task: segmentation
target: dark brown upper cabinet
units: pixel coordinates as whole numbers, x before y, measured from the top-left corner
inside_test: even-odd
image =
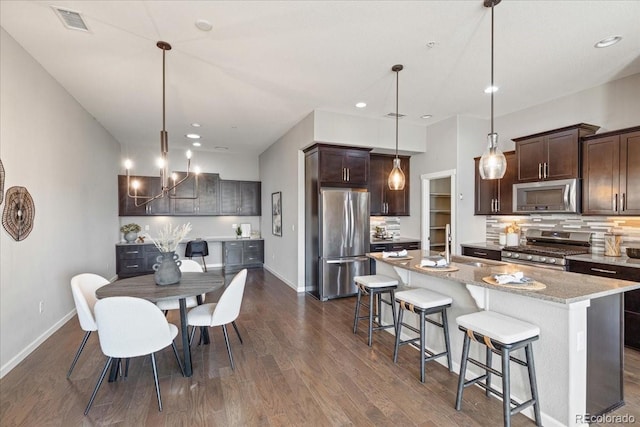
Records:
[[[594,134],[600,127],[582,123],[575,125],[514,139],[518,173],[517,178],[518,182],[530,182],[548,180],[579,178],[580,174],[579,163],[580,159],[579,142],[582,137]]]
[[[410,195],[410,156],[397,156],[400,160],[402,170],[405,175],[405,186],[403,190],[390,190],[388,186],[388,178],[393,166],[394,155],[374,154],[370,154],[370,172],[369,181],[370,203],[370,214],[377,216],[408,216],[410,213],[409,195]]]
[[[244,181],[220,180],[220,214],[225,215],[252,216],[261,216],[261,183],[253,181]]]
[[[305,150],[306,156],[318,154],[318,179],[320,186],[352,187],[363,188],[368,186],[370,157],[368,148],[343,147],[319,144],[317,144]]]
[[[640,126],[596,135],[585,138],[582,143],[583,159],[582,169],[583,179],[583,213],[587,215],[640,215],[640,158]]]
[[[119,207],[119,216],[134,216],[157,215],[167,215],[171,213],[171,205],[169,200],[166,196],[152,201],[149,203],[137,206],[134,198],[128,196],[129,191],[132,195],[137,194],[140,196],[153,196],[159,194],[161,190],[161,181],[159,177],[135,176],[130,176],[130,182],[137,181],[139,185],[137,193],[132,189],[128,190],[127,183],[127,177],[119,174],[118,179]],[[138,204],[144,203],[145,199],[139,198]]]
[[[474,211],[475,215],[509,215],[513,214],[513,194],[512,189],[517,177],[517,168],[516,155],[515,151],[504,152],[507,163],[507,168],[504,177],[500,179],[486,180],[481,178],[479,171],[479,165],[480,157],[474,158],[475,170],[475,207]]]

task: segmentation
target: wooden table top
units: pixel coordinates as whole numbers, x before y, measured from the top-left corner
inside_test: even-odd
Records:
[[[200,295],[204,293],[211,292],[224,287],[224,277],[218,272],[209,272],[205,273],[191,272],[183,272],[180,283],[173,285],[166,285],[162,286],[156,285],[153,274],[139,276],[118,280],[115,282],[106,285],[96,290],[96,295],[98,299],[117,296],[128,296],[142,298],[154,302],[177,299]]]

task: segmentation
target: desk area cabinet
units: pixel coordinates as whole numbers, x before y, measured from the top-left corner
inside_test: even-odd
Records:
[[[255,268],[262,267],[264,260],[264,241],[260,239],[239,239],[235,240],[223,241],[222,246],[223,260],[225,273],[234,272],[238,271],[244,268]]]
[[[154,244],[124,244],[116,244],[116,272],[119,278],[124,278],[153,273],[153,265],[157,262],[156,258],[161,254]]]

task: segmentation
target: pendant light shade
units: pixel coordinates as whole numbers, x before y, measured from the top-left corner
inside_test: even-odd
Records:
[[[405,176],[401,168],[400,160],[398,157],[398,125],[399,115],[398,104],[399,82],[399,72],[403,69],[403,65],[397,64],[392,67],[392,71],[396,73],[396,111],[395,115],[396,121],[396,138],[395,158],[393,162],[393,168],[388,178],[388,186],[390,190],[403,190],[405,185]]]
[[[491,131],[488,137],[488,145],[479,162],[479,172],[482,179],[499,179],[503,177],[506,171],[506,159],[504,155],[498,147],[498,135],[494,130],[494,94],[495,90],[491,90],[490,94],[491,98]],[[501,2],[499,0],[484,0],[484,7],[491,7],[491,89],[495,88],[494,81],[494,6]]]

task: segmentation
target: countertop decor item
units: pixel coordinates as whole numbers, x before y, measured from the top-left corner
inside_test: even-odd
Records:
[[[399,90],[399,72],[403,70],[403,65],[397,64],[392,67],[392,71],[396,73],[396,109],[395,118],[396,124],[395,131],[396,129],[395,138],[396,143],[395,152],[395,157],[393,163],[393,168],[388,177],[388,185],[390,190],[403,190],[405,185],[405,176],[401,168],[400,161],[398,154],[398,128],[399,126],[398,121],[400,116],[398,108]]]
[[[488,145],[479,162],[479,172],[482,179],[501,179],[505,175],[507,164],[505,156],[498,147],[498,135],[494,130],[494,93],[498,89],[494,84],[494,6],[500,3],[501,0],[484,0],[484,7],[491,7],[491,85],[484,91],[490,93],[491,101],[490,133],[488,136]]]
[[[125,239],[127,243],[132,243],[137,239],[138,235],[138,234],[141,230],[141,228],[138,224],[132,223],[121,226],[120,230],[124,235],[124,239]]]
[[[162,126],[160,142],[161,156],[158,165],[160,169],[160,192],[154,195],[152,194],[144,195],[138,194],[140,184],[136,179],[131,183],[130,176],[130,170],[133,165],[130,159],[125,160],[125,165],[127,181],[127,187],[128,197],[134,199],[136,207],[145,205],[159,198],[168,197],[172,199],[189,199],[193,200],[198,198],[198,177],[199,171],[197,166],[193,173],[190,170],[192,151],[186,150],[187,164],[186,173],[178,178],[176,173],[169,177],[168,164],[168,134],[165,128],[166,121],[165,112],[165,57],[166,51],[171,50],[172,46],[168,43],[163,41],[158,41],[156,46],[162,50]],[[195,188],[193,191],[193,196],[178,196],[176,193],[176,188],[186,181],[194,176],[195,174]],[[195,134],[188,134],[187,138],[199,140],[200,136]],[[133,187],[134,193],[130,194]],[[168,182],[171,178],[171,184]]]
[[[638,247],[627,247],[626,249],[626,253],[629,258],[633,258],[636,259],[640,258],[640,248]]]
[[[5,202],[2,219],[2,224],[6,231],[14,240],[19,241],[23,240],[29,235],[33,228],[35,213],[35,206],[32,197],[25,187],[14,186],[8,189],[6,193]]]

